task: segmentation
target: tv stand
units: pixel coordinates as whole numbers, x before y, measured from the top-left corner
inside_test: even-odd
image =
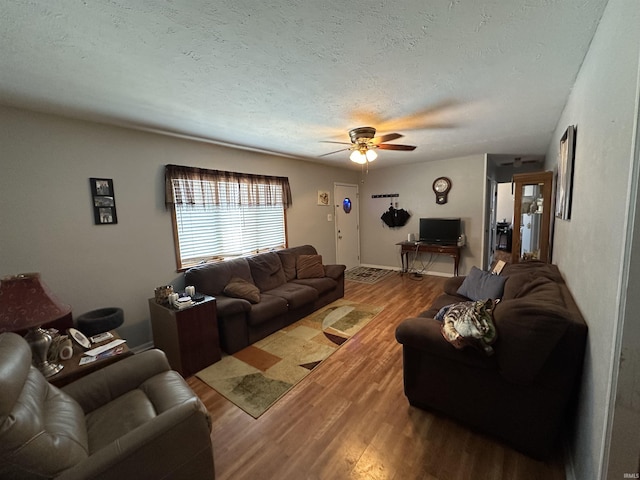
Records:
[[[454,260],[454,275],[458,277],[458,271],[460,256],[460,247],[456,245],[451,245],[431,244],[419,242],[414,242],[405,241],[395,244],[401,246],[401,250],[402,272],[407,274],[409,266],[409,253],[428,253],[451,256]]]

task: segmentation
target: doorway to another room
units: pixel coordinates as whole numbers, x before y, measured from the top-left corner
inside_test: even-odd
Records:
[[[510,261],[511,257],[513,233],[512,229],[514,209],[514,198],[512,190],[512,184],[510,183],[497,183],[495,242],[493,247],[494,253],[494,260],[502,260],[506,262]]]
[[[513,184],[514,175],[542,171],[544,164],[544,156],[534,155],[486,154],[487,186],[485,199],[487,212],[485,223],[484,256],[486,267],[493,266],[499,259],[508,262],[512,261],[515,235],[520,235],[520,232],[513,232],[515,205],[515,198]]]

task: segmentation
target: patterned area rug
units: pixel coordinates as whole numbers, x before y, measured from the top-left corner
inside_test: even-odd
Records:
[[[368,267],[361,267],[355,267],[345,272],[345,279],[352,281],[370,284],[374,284],[389,275],[395,272],[393,270]]]
[[[261,415],[290,389],[333,353],[345,342],[372,320],[383,308],[340,299],[291,325],[232,355],[225,356],[218,362],[197,373],[197,377],[256,419]]]

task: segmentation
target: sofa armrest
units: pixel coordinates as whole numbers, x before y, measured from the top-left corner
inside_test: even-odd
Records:
[[[165,412],[94,453],[84,461],[65,471],[57,478],[67,480],[92,478],[102,479],[139,478],[143,479],[162,478],[213,478],[213,457],[208,420],[201,408],[198,399],[195,397]]]
[[[251,310],[251,303],[247,300],[239,298],[229,297],[222,294],[216,295],[216,305],[218,317],[230,316],[234,314],[247,312]]]
[[[76,400],[81,406],[86,414],[102,406],[128,391],[135,389],[151,377],[171,369],[165,355],[162,351],[155,349],[131,356],[85,376],[66,386],[62,390]]]
[[[475,368],[489,368],[493,369],[497,368],[496,360],[492,357],[488,357],[473,348],[457,349],[445,340],[441,333],[441,322],[433,318],[417,317],[404,319],[396,329],[396,340],[406,348],[424,352],[424,353],[434,357],[465,364]]]
[[[343,275],[346,268],[346,265],[330,264],[328,265],[324,265],[325,275],[327,277],[337,280]]]

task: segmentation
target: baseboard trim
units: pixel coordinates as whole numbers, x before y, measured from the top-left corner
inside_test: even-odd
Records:
[[[443,272],[432,271],[420,272],[414,269],[406,273],[418,273],[422,275],[430,275],[434,276],[447,277],[449,278],[455,275]],[[370,268],[374,268],[390,270],[397,271],[402,271],[402,269],[398,267],[394,267],[378,265],[370,264],[362,264],[359,266]]]
[[[402,268],[386,266],[381,265],[367,264],[361,264],[360,266],[368,268],[374,268],[387,270],[400,271],[401,269]]]

